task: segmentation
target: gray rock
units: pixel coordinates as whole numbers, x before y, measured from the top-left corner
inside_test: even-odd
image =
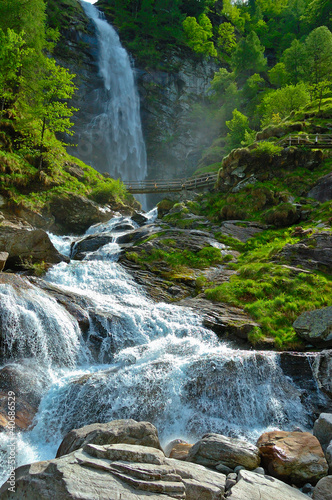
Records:
[[[256,472],[254,473],[265,475],[265,471],[263,467],[258,467],[252,472]]]
[[[298,335],[311,344],[318,346],[332,347],[332,306],[323,308],[311,311],[307,311],[303,313],[297,318],[293,324],[293,326]]]
[[[332,398],[332,350],[324,350],[318,355],[314,361],[313,366],[313,373],[320,389],[330,397]]]
[[[207,434],[192,447],[188,454],[187,461],[201,464],[210,467],[215,467],[220,463],[221,463],[231,468],[241,465],[248,469],[255,469],[260,463],[259,451],[257,447],[245,441],[235,438],[231,438],[218,434]]]
[[[314,422],[313,434],[319,441],[321,445],[324,452],[325,452],[332,439],[332,413],[321,413],[318,419]]]
[[[225,464],[219,463],[221,464],[216,465],[215,469],[222,473],[227,475],[233,472],[233,469],[224,465]]]
[[[332,439],[327,447],[325,454],[327,462],[328,462],[329,469],[328,473],[331,474],[332,474]]]
[[[139,445],[151,447],[162,450],[159,442],[157,429],[149,422],[138,422],[130,419],[128,420],[115,420],[105,424],[97,423],[85,426],[79,429],[74,429],[65,436],[57,452],[56,457],[60,457],[91,443],[99,445],[123,443]]]
[[[120,443],[101,446],[92,444],[88,444],[83,448],[57,459],[33,464],[21,467],[16,470],[15,497],[8,490],[8,484],[3,485],[0,491],[0,499],[17,498],[23,498],[30,500],[78,499],[83,500],[157,500],[161,499],[212,500],[219,500],[223,499],[226,477],[222,474],[213,472],[199,465],[186,463],[166,458],[162,451],[154,448]]]
[[[319,180],[317,184],[308,192],[307,196],[316,200],[322,203],[323,203],[332,199],[332,173],[330,173],[319,179]]]
[[[298,266],[304,269],[317,270],[331,274],[332,272],[332,233],[326,232],[316,233],[309,237],[298,242],[298,243],[285,245],[279,254],[277,258],[287,262],[294,266]]]
[[[332,500],[332,474],[321,479],[317,484],[314,490],[313,496],[313,500]]]
[[[226,499],[235,500],[308,500],[308,496],[296,489],[286,484],[275,478],[268,476],[264,476],[251,471],[243,470],[239,472],[238,481],[231,489]]]

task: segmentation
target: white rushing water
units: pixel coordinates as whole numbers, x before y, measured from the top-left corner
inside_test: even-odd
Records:
[[[140,103],[135,84],[134,75],[127,52],[121,45],[118,35],[114,29],[105,19],[100,11],[90,3],[82,1],[82,5],[87,15],[95,24],[98,41],[98,57],[99,73],[103,81],[103,87],[94,89],[93,107],[95,115],[91,122],[87,124],[85,130],[78,139],[78,148],[74,154],[101,172],[107,172],[114,178],[119,178],[123,180],[143,180],[147,173],[147,163],[145,145],[142,132],[140,113]]]
[[[64,293],[71,294],[83,301],[90,319],[89,331],[81,334],[77,321],[46,292],[32,285],[20,293],[8,284],[0,286],[1,313],[0,322],[5,333],[7,361],[29,388],[43,394],[33,429],[28,432],[17,434],[17,465],[38,460],[53,458],[64,434],[70,430],[94,422],[103,422],[121,418],[131,418],[150,421],[157,426],[163,444],[176,437],[194,441],[209,431],[244,437],[254,441],[262,431],[272,427],[290,428],[307,424],[308,414],[301,402],[302,393],[280,369],[277,353],[234,350],[218,340],[214,333],[203,327],[199,316],[188,309],[169,304],[152,302],[116,260],[119,253],[116,237],[124,232],[116,229],[134,224],[129,218],[116,218],[108,223],[95,226],[86,231],[89,235],[113,232],[114,241],[88,255],[85,260],[59,264],[50,269],[46,276],[46,282]],[[69,254],[69,245],[73,238],[51,236],[58,249]],[[9,437],[4,432],[0,437],[0,465],[5,462]],[[4,466],[1,481],[6,480],[6,470]],[[156,216],[154,212],[150,214],[151,221]]]

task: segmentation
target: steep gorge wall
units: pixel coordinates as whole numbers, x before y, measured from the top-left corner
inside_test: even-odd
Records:
[[[184,177],[193,173],[196,168],[202,152],[211,142],[211,131],[201,120],[199,112],[195,112],[195,104],[203,103],[209,92],[210,81],[218,68],[214,62],[201,60],[193,55],[187,56],[179,54],[175,51],[168,63],[177,70],[172,72],[141,68],[135,70],[141,102],[141,114],[148,159],[148,177],[152,179]],[[98,46],[94,26],[86,17],[78,1],[77,11],[62,31],[63,39],[55,55],[58,61],[76,75],[77,92],[71,104],[80,110],[73,116],[75,136],[67,141],[76,145],[68,148],[69,153],[85,161],[91,146],[84,136],[85,125],[90,122],[96,111],[96,91],[103,83],[98,74]],[[103,133],[102,128],[95,133],[94,140],[98,143]]]

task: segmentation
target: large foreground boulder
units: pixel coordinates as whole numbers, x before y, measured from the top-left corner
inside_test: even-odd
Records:
[[[157,429],[150,422],[137,422],[131,419],[116,420],[106,423],[97,423],[85,426],[79,429],[75,429],[69,432],[64,438],[57,452],[57,458],[70,453],[90,443],[100,445],[122,443],[152,447],[161,450]]]
[[[293,326],[298,335],[311,344],[320,347],[332,347],[332,306],[311,311],[307,311],[303,313],[297,318],[293,324]]]
[[[229,492],[227,498],[231,500],[309,500],[307,495],[273,477],[261,475],[251,471],[241,470],[239,473],[237,482]]]
[[[230,468],[233,469],[237,466],[242,466],[250,470],[254,469],[259,466],[260,460],[259,451],[257,447],[245,441],[235,438],[231,438],[218,434],[210,433],[212,434],[207,434],[190,449],[186,460],[192,462],[200,464],[209,467],[216,467],[221,464]]]
[[[23,498],[27,500],[75,499],[88,500],[96,499],[101,500],[159,500],[172,498],[187,500],[219,500],[223,499],[226,478],[223,474],[212,472],[198,465],[189,464],[166,458],[161,450],[149,447],[125,444],[121,443],[104,445],[87,444],[83,448],[57,459],[24,466],[16,469],[15,494],[11,494],[8,490],[9,485],[5,483],[0,490],[0,500],[11,498]]]
[[[263,434],[258,440],[257,445],[262,457],[262,464],[271,476],[276,477],[287,482],[301,486],[307,483],[316,484],[318,480],[327,475],[328,469],[328,465],[320,444],[317,438],[307,432],[272,431]]]

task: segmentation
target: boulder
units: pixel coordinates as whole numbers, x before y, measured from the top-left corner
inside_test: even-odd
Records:
[[[30,500],[50,500],[55,498],[65,500],[90,500],[98,497],[98,500],[158,500],[174,498],[181,500],[219,500],[223,498],[226,477],[222,474],[213,472],[199,465],[189,464],[171,459],[166,459],[162,451],[155,448],[120,443],[103,445],[87,444],[82,448],[60,458],[19,467],[15,472],[15,497]],[[12,494],[8,490],[8,482],[0,488],[0,500],[12,498]]]
[[[299,336],[304,339],[309,343],[318,347],[332,347],[332,306],[311,311],[307,311],[303,313],[297,318],[293,324],[293,327]]]
[[[134,222],[140,226],[146,225],[147,224],[149,220],[145,215],[138,212],[134,212],[131,218]]]
[[[157,232],[157,228],[153,225],[150,224],[127,233],[118,237],[116,241],[119,245],[133,243],[137,243],[141,240],[145,238],[153,233]]]
[[[321,271],[327,273],[332,273],[332,233],[326,232],[319,232],[294,244],[289,244],[285,245],[277,257],[277,258],[294,266],[298,266],[304,269],[315,270]]]
[[[332,350],[324,350],[317,356],[313,364],[313,373],[317,382],[319,388],[331,398],[332,398]]]
[[[134,420],[131,419],[127,420],[116,420],[106,423],[97,423],[85,426],[79,429],[75,429],[69,432],[64,438],[57,452],[57,457],[67,454],[84,446],[89,443],[99,445],[119,443],[123,443],[146,446],[152,447],[161,450],[157,429],[150,422],[137,422]]]
[[[47,233],[41,229],[35,229],[23,228],[12,224],[8,225],[0,226],[0,251],[3,253],[8,252],[7,267],[21,267],[25,260],[30,264],[42,262],[54,264],[64,261],[69,261],[69,259],[58,252],[53,245]]]
[[[234,500],[308,500],[308,496],[304,494],[297,489],[286,484],[276,478],[245,470],[241,470],[238,475],[237,483],[227,492],[227,499]]]
[[[323,450],[325,452],[332,439],[332,413],[321,413],[318,419],[314,422],[313,435],[317,438],[320,443]]]
[[[254,469],[259,466],[260,460],[259,451],[257,447],[245,441],[235,438],[231,438],[218,434],[207,434],[190,449],[186,461],[197,463],[209,467],[217,467],[220,463],[232,469],[240,465],[250,470]]]
[[[71,258],[77,260],[81,260],[85,257],[88,252],[93,252],[105,245],[112,242],[115,236],[110,233],[105,233],[94,235],[90,235],[83,238],[77,241],[72,245],[71,250]]]
[[[27,360],[23,360],[18,364],[9,364],[0,369],[0,430],[2,430],[8,425],[8,403],[14,400],[9,400],[9,391],[15,392],[15,430],[20,431],[28,429],[32,423],[42,397],[48,385],[49,381],[44,369]]]
[[[4,251],[0,252],[0,272],[3,271],[4,268],[7,260],[9,256],[9,253],[7,252],[2,252]]]
[[[332,475],[323,478],[318,482],[314,490],[313,495],[313,500],[332,500]]]
[[[276,477],[287,482],[301,486],[309,482],[314,484],[328,473],[328,466],[322,449],[318,439],[307,432],[272,431],[263,434],[258,440],[257,445],[262,458],[262,464],[271,476]]]
[[[91,225],[109,220],[114,215],[111,210],[102,208],[97,204],[90,200],[80,195],[70,193],[66,195],[55,195],[44,208],[43,215],[54,217],[54,225],[53,230],[56,229],[60,232],[74,234],[83,234]]]
[[[318,183],[308,192],[307,196],[316,200],[320,202],[321,203],[323,203],[332,199],[332,173],[330,173],[319,179]]]
[[[220,230],[223,235],[230,236],[244,242],[248,241],[251,237],[269,227],[260,223],[245,221],[231,220],[227,220],[221,224]]]
[[[171,458],[179,460],[186,460],[187,457],[189,452],[193,445],[188,443],[176,443],[172,448],[169,454],[169,458]]]

